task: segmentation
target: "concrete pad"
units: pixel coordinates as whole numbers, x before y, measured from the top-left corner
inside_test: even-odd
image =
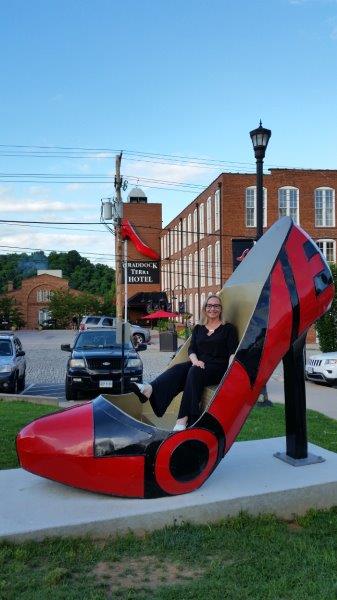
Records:
[[[99,495],[65,486],[33,475],[20,469],[5,470],[0,473],[0,538],[18,541],[29,539],[39,540],[46,537],[91,535],[99,537],[132,531],[139,533],[160,528],[166,525],[180,524],[184,522],[205,523],[236,515],[243,510],[255,515],[261,513],[273,513],[284,518],[290,518],[295,514],[302,514],[311,508],[328,508],[337,504],[337,454],[310,444],[309,451],[322,456],[326,462],[302,467],[293,467],[274,457],[273,453],[285,450],[285,437],[257,441],[237,442],[212,475],[200,489],[190,494],[149,500],[128,499]]]

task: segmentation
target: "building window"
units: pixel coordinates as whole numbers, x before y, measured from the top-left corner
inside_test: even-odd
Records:
[[[207,282],[208,286],[211,286],[213,282],[212,281],[212,247],[210,244],[207,249]]]
[[[198,225],[197,220],[198,222],[197,214],[197,210],[195,207],[193,214],[193,241],[196,242],[197,240],[197,235]]]
[[[186,218],[184,218],[182,222],[183,224],[183,248],[187,247],[186,246],[187,234],[187,225]]]
[[[188,284],[189,288],[192,288],[193,286],[193,269],[192,258],[192,254],[189,255],[188,274]]]
[[[203,287],[205,286],[205,248],[202,248],[200,252],[200,286]]]
[[[220,191],[219,189],[215,192],[214,205],[214,230],[216,231],[220,229]]]
[[[181,251],[181,232],[182,226],[182,222],[180,219],[180,222],[178,226],[178,251]]]
[[[215,284],[218,285],[221,283],[220,266],[220,243],[218,240],[215,244],[214,263],[215,261]]]
[[[299,224],[299,192],[298,188],[290,187],[282,187],[278,191],[279,217],[288,216],[292,218],[296,224]]]
[[[187,245],[190,245],[192,242],[192,216],[190,213],[187,218],[187,230],[188,228],[187,235]]]
[[[50,301],[52,295],[52,291],[50,290],[41,290],[41,289],[37,291],[37,302],[46,302]]]
[[[209,197],[207,200],[206,211],[206,228],[207,234],[211,234],[212,232],[212,197]]]
[[[246,189],[245,196],[246,194],[245,207],[246,223],[246,227],[255,227],[255,229],[257,225],[256,216],[256,186],[251,186]],[[265,187],[263,190],[263,227],[267,227],[267,191]]]
[[[198,253],[197,250],[194,254],[194,287],[198,287]]]
[[[199,225],[200,239],[204,237],[205,230],[204,221],[204,205],[202,202],[199,207]]]
[[[199,302],[198,293],[195,293],[194,298],[195,307],[194,311],[195,323],[199,321]]]
[[[189,297],[188,310],[193,316],[193,297],[191,293],[190,292]],[[192,315],[192,319],[194,323],[195,321]]]
[[[203,308],[205,304],[206,298],[206,296],[204,292],[202,294],[201,292],[200,301],[201,307]]]
[[[318,240],[316,243],[318,247],[328,262],[336,262],[336,242],[335,240],[321,239],[323,240]]]
[[[183,283],[185,287],[188,287],[188,258],[189,257],[185,256],[183,258],[182,268],[183,266],[182,277]]]
[[[315,190],[315,227],[335,227],[335,190],[331,188],[326,188],[322,187]]]

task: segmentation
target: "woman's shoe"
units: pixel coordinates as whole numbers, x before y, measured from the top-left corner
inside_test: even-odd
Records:
[[[150,398],[152,394],[152,386],[148,383],[142,383],[140,384],[135,382],[131,382],[129,386],[131,391],[137,396],[141,403],[146,403]]]
[[[230,321],[237,326],[240,342],[235,357],[215,392],[208,408],[194,425],[180,432],[163,431],[134,419],[101,396],[89,404],[44,417],[26,426],[17,436],[17,449],[21,466],[34,473],[74,486],[115,495],[136,497],[154,497],[186,493],[198,488],[207,479],[233,443],[262,389],[281,360],[304,337],[307,330],[330,306],[334,291],[330,270],[318,248],[302,230],[286,217],[276,222],[251,250],[227,282],[220,294]]]

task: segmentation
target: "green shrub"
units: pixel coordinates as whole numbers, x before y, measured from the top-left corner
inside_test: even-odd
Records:
[[[317,321],[316,328],[318,335],[320,347],[323,352],[337,351],[337,268],[336,264],[332,263],[330,265],[335,287],[335,295],[331,307],[327,313]]]

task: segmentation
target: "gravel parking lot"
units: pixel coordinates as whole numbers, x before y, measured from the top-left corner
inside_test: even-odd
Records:
[[[37,384],[48,385],[64,385],[66,366],[69,354],[60,349],[61,344],[72,344],[76,332],[69,330],[57,330],[27,331],[23,330],[18,332],[20,338],[24,349],[26,353],[27,371],[26,376],[26,385],[27,387]],[[140,353],[144,366],[144,379],[149,380],[153,378],[164,369],[169,362],[173,352],[159,352],[159,340],[158,333],[154,332],[152,336],[151,342],[148,346],[147,350]]]

